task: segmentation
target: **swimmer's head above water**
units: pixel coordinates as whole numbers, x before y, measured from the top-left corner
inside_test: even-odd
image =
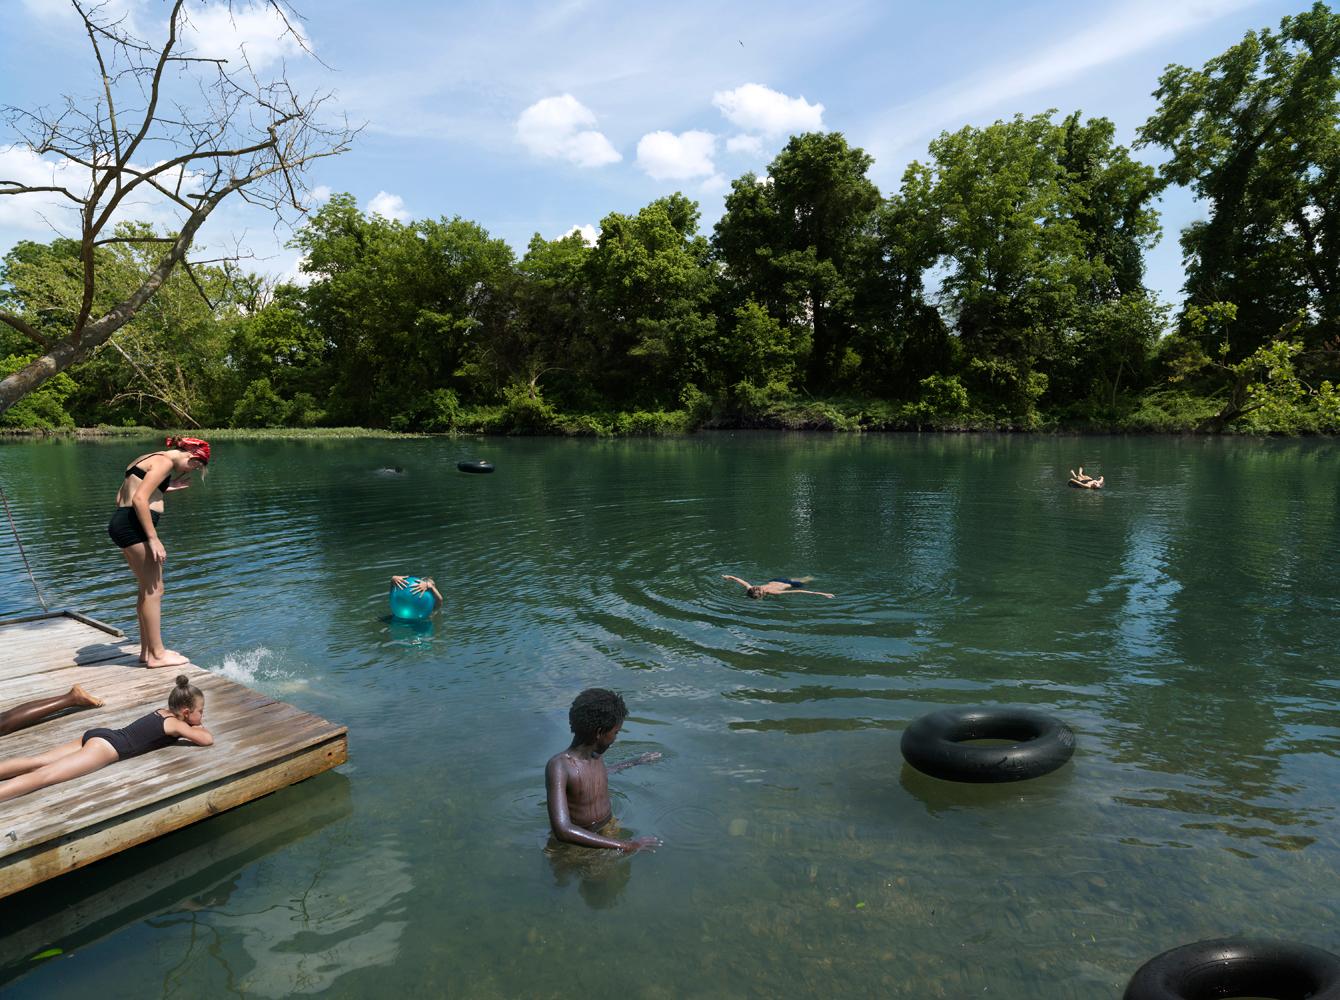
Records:
[[[580,743],[597,745],[597,752],[601,753],[611,745],[627,715],[626,703],[618,693],[603,688],[593,688],[582,691],[574,700],[569,711],[569,720],[571,731]]]
[[[756,585],[752,585],[746,588],[746,594],[749,598],[760,599],[763,595],[763,590],[761,586]]]

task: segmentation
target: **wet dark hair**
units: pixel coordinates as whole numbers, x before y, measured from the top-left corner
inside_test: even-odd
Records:
[[[757,585],[747,587],[746,591],[746,595],[751,598],[756,599],[760,599],[763,595],[762,587]]]
[[[619,694],[608,689],[592,688],[583,691],[575,698],[569,711],[569,724],[573,734],[584,742],[594,739],[597,733],[611,730],[624,721],[628,713],[625,702]]]
[[[203,703],[204,697],[203,692],[197,687],[191,684],[188,675],[181,674],[176,677],[175,686],[169,695],[168,704],[169,710],[175,713],[183,709],[193,710],[197,703]]]

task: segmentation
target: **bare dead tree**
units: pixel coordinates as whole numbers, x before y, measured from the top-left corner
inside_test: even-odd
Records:
[[[101,92],[82,101],[66,95],[59,110],[0,107],[1,115],[23,145],[38,156],[73,167],[83,184],[60,184],[36,185],[0,178],[0,196],[55,195],[73,205],[79,215],[82,298],[72,323],[58,336],[50,336],[22,316],[0,310],[0,320],[41,346],[43,355],[0,382],[0,414],[46,380],[84,358],[131,320],[179,265],[190,271],[187,255],[202,224],[222,201],[233,195],[283,216],[304,211],[305,171],[317,159],[345,152],[357,132],[344,121],[329,123],[321,119],[330,94],[299,95],[283,71],[262,81],[244,54],[236,60],[203,57],[182,46],[189,15],[187,0],[170,0],[165,37],[155,44],[135,36],[126,22],[96,0],[70,0],[89,41]],[[97,247],[122,241],[162,245],[162,252],[134,290],[100,315],[94,315]],[[146,195],[172,206],[180,225],[166,235],[115,235],[115,214]],[[281,33],[307,50],[288,0],[264,0],[277,15]],[[233,0],[216,0],[231,12]]]

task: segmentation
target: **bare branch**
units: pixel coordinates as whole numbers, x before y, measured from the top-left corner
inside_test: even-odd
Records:
[[[0,321],[11,327],[36,342],[45,349],[49,349],[52,345],[52,341],[44,336],[28,323],[20,318],[11,314],[0,312]]]
[[[33,186],[21,185],[17,182],[0,180],[0,185],[11,185],[7,187],[0,187],[0,196],[47,192],[58,193],[77,204],[84,205],[84,200],[76,196],[66,188],[59,186]]]
[[[182,259],[182,266],[185,272],[190,278],[197,292],[208,307],[212,311],[217,308],[214,302],[212,302],[199,280],[190,262],[184,259]]]
[[[94,242],[97,246],[120,243],[131,244],[154,243],[175,243],[175,237],[139,236],[135,237],[123,236],[106,238]]]

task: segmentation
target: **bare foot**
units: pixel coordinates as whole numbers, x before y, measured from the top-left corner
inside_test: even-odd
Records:
[[[100,707],[104,704],[103,700],[90,694],[81,686],[76,684],[71,689],[69,694],[74,700],[76,705],[86,707]]]
[[[184,655],[174,651],[165,649],[162,654],[157,656],[147,655],[144,664],[149,668],[164,668],[188,665],[189,661]]]

